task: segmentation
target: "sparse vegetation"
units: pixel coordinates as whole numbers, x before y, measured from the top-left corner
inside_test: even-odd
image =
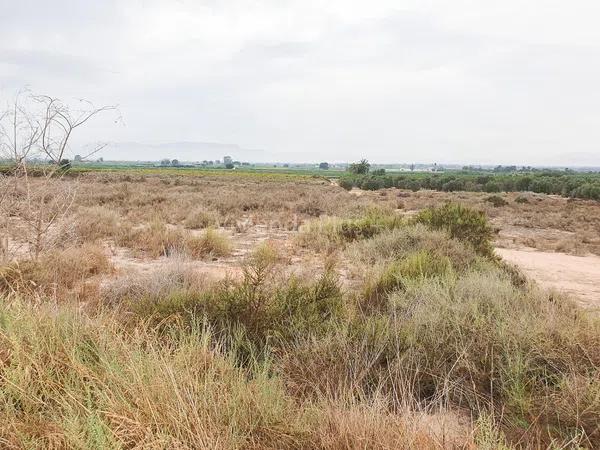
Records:
[[[494,256],[492,244],[496,236],[486,214],[532,221],[568,220],[552,210],[594,218],[582,202],[553,204],[532,194],[527,204],[506,193],[507,204],[497,209],[484,193],[467,197],[442,193],[402,194],[403,210],[397,210],[398,196],[387,192],[355,195],[321,180],[235,178],[225,175],[205,178],[101,173],[82,175],[72,206],[53,230],[59,244],[41,249],[38,259],[30,259],[26,239],[4,226],[12,256],[0,263],[0,446],[8,448],[539,448],[598,448],[600,411],[600,323],[596,314],[582,309],[560,293],[544,291]],[[19,195],[11,196],[11,205],[18,205]],[[9,217],[18,226],[18,215]]]

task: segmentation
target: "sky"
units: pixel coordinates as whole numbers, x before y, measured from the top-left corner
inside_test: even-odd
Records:
[[[73,151],[96,142],[160,144],[175,142],[210,142],[240,146],[240,154],[233,158],[269,161],[353,161],[364,157],[378,163],[417,162],[481,164],[600,165],[600,2],[589,0],[558,1],[552,0],[389,0],[218,0],[52,0],[0,0],[0,100],[4,104],[22,87],[70,101],[84,97],[98,105],[119,105],[118,117],[109,112],[78,131],[72,142]],[[105,151],[107,158],[138,159],[139,155],[121,145]],[[145,159],[169,157],[159,145],[144,151]],[[196,160],[218,157],[198,153]]]

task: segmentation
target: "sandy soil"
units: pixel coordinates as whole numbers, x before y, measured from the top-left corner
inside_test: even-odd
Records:
[[[536,251],[532,249],[511,249],[497,248],[497,253],[505,260],[518,266],[530,277],[535,280],[543,287],[555,289],[571,295],[583,306],[600,311],[600,257],[595,255],[585,256],[577,256],[560,253],[553,253]]]

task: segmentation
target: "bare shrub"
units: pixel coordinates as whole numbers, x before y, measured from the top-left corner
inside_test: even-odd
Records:
[[[113,238],[118,234],[119,216],[115,211],[102,206],[95,206],[91,207],[86,207],[78,209],[76,215],[73,219],[75,222],[75,230],[78,238],[82,241],[93,241],[104,238]]]
[[[134,302],[152,299],[158,301],[162,298],[171,296],[178,292],[200,292],[207,288],[210,284],[203,275],[194,270],[184,256],[175,254],[170,257],[168,263],[146,273],[130,273],[107,282],[103,284],[100,295],[102,303],[106,305],[119,306],[126,302]]]
[[[111,265],[104,249],[100,246],[94,244],[86,243],[79,247],[70,247],[63,250],[55,249],[46,253],[36,260],[27,260],[14,262],[6,266],[0,268],[0,292],[27,295],[44,295],[59,299],[71,293],[90,277],[110,272]]]
[[[194,229],[200,229],[219,226],[220,222],[220,218],[218,213],[213,210],[198,209],[190,213],[185,220],[184,224],[187,228]]]

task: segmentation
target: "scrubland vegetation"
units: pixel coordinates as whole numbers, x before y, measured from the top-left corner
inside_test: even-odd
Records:
[[[5,178],[2,223],[3,247],[0,278],[0,448],[409,448],[597,448],[600,444],[600,322],[598,316],[579,307],[561,294],[544,291],[495,256],[492,245],[497,236],[493,221],[505,216],[560,222],[549,205],[527,194],[527,203],[506,197],[507,206],[485,194],[450,198],[390,190],[356,196],[323,180],[242,176],[163,176],[135,173],[90,173],[73,178],[33,179],[29,196],[22,181]],[[586,214],[585,205],[571,204],[571,215]],[[33,193],[42,196],[27,209],[23,203]],[[74,193],[65,205],[63,192]]]

